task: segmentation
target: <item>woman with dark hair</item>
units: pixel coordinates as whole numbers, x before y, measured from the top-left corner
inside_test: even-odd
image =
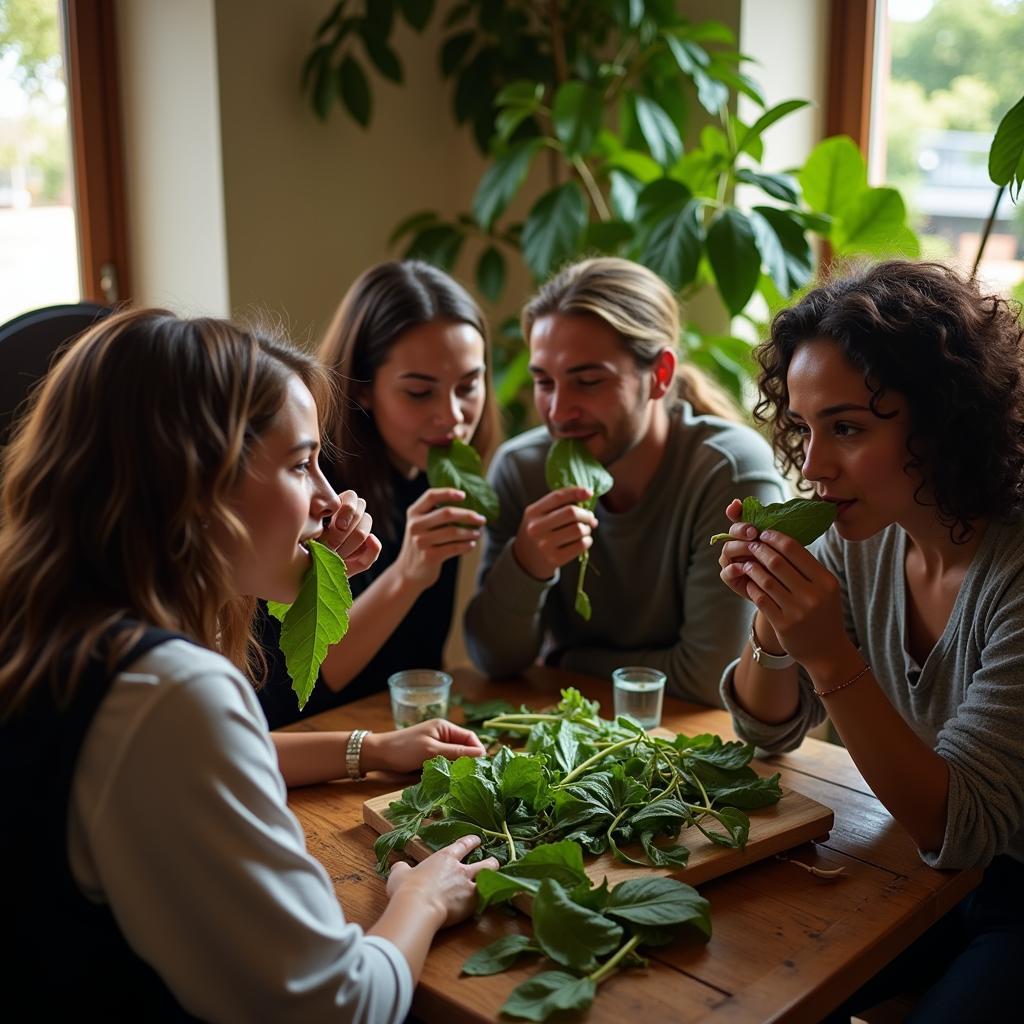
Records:
[[[485,459],[497,443],[498,423],[490,386],[487,328],[481,311],[465,289],[442,271],[419,261],[381,263],[362,274],[347,292],[317,352],[322,363],[335,371],[345,398],[329,427],[330,450],[325,453],[325,474],[336,488],[352,488],[365,498],[383,549],[373,569],[353,581],[354,602],[347,638],[328,652],[317,687],[300,713],[276,643],[280,627],[267,615],[263,636],[271,671],[259,695],[272,729],[385,688],[388,675],[405,668],[439,668],[454,609],[458,557],[476,548],[485,519],[459,505],[466,495],[457,490],[428,488],[425,472],[429,447],[447,445],[455,438],[474,445]]]
[[[872,791],[914,839],[925,862],[937,868],[985,867],[982,885],[843,1009],[857,1011],[898,985],[928,988],[912,1017],[928,1022],[1001,1019],[1016,1002],[1016,975],[1024,950],[1024,406],[1024,337],[1014,307],[941,265],[899,262],[884,263],[815,290],[773,320],[771,338],[759,348],[761,398],[755,414],[771,428],[777,454],[786,470],[798,470],[820,498],[837,505],[836,525],[809,550],[782,534],[741,524],[739,501],[727,509],[734,524],[721,555],[722,579],[757,608],[749,646],[723,676],[722,693],[741,736],[772,752],[795,748],[809,729],[829,716]]]
[[[4,1005],[15,1019],[256,1021],[260,1020],[403,1021],[434,933],[473,912],[477,865],[461,863],[479,841],[469,836],[412,867],[396,864],[388,880],[389,903],[368,933],[345,919],[329,876],[307,851],[301,828],[286,804],[285,784],[357,775],[373,766],[409,771],[433,753],[483,754],[475,736],[449,723],[427,722],[395,733],[299,734],[270,738],[249,678],[258,653],[251,627],[256,598],[293,602],[311,562],[307,542],[314,538],[348,556],[353,573],[371,563],[377,548],[337,519],[342,504],[319,470],[319,406],[331,401],[325,374],[311,357],[271,337],[216,319],[183,320],[158,309],[114,314],[78,339],[49,373],[3,456],[0,497],[0,769],[4,826],[0,831],[0,916],[13,942],[5,955]]]

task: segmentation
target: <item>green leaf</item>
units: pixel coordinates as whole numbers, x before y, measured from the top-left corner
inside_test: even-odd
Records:
[[[1015,203],[1020,197],[1021,184],[1024,184],[1024,98],[1020,98],[1005,114],[999,124],[988,155],[988,175],[995,185],[1010,185],[1010,197]]]
[[[337,91],[337,78],[331,68],[328,60],[324,59],[320,63],[315,75],[313,91],[313,102],[315,111],[321,120],[325,120],[329,113],[331,105],[334,101]]]
[[[499,973],[510,968],[522,955],[542,952],[540,948],[532,943],[528,936],[513,934],[504,937],[478,951],[467,959],[461,968],[461,973],[473,976],[487,976]]]
[[[760,212],[752,211],[747,216],[753,229],[756,243],[761,256],[762,265],[781,293],[788,294],[790,290],[789,268],[787,255],[774,229],[768,220]]]
[[[635,114],[638,126],[654,160],[662,166],[669,166],[682,154],[683,148],[681,137],[676,126],[662,107],[647,97],[638,95],[634,98]]]
[[[614,255],[619,253],[623,245],[631,241],[634,237],[635,233],[633,225],[623,220],[610,220],[608,221],[594,221],[587,225],[584,241],[584,249]]]
[[[756,497],[750,496],[743,499],[742,521],[753,525],[760,531],[772,529],[791,537],[806,546],[823,534],[834,522],[837,508],[834,503],[815,499],[796,498],[786,502],[762,505]],[[728,534],[719,534],[712,538],[712,543],[729,539]]]
[[[718,820],[727,830],[727,835],[710,830],[705,833],[715,844],[727,847],[741,849],[746,845],[749,833],[749,817],[741,810],[731,807],[724,807],[717,811]]]
[[[700,218],[701,200],[691,199],[680,207],[669,210],[651,229],[639,258],[640,262],[662,277],[674,290],[680,290],[695,280],[703,244],[703,226]]]
[[[365,22],[367,30],[381,39],[385,39],[391,34],[394,18],[394,0],[373,0],[372,4],[368,2],[365,7]]]
[[[459,67],[471,47],[475,37],[475,32],[468,30],[450,36],[443,45],[440,54],[440,64],[442,76],[447,78]]]
[[[689,850],[681,845],[674,845],[663,847],[655,846],[653,833],[647,832],[642,834],[641,839],[642,845],[650,863],[657,867],[685,867],[688,861]]]
[[[726,208],[714,220],[707,235],[706,247],[718,289],[731,315],[738,315],[746,305],[753,293],[760,275],[761,259],[753,229],[747,217],[736,209]]]
[[[451,779],[451,773],[450,764],[445,757],[439,755],[424,762],[419,789],[432,803],[448,795]]]
[[[604,467],[589,451],[583,443],[576,439],[559,439],[552,444],[548,451],[545,464],[545,478],[550,489],[555,490],[567,487],[586,487],[593,492],[593,501],[610,490],[614,483],[612,476]]]
[[[573,728],[569,722],[563,721],[559,723],[556,735],[556,741],[552,751],[557,767],[566,773],[572,771],[578,761],[579,744]]]
[[[797,110],[801,109],[810,105],[809,101],[803,100],[790,100],[779,104],[767,110],[748,128],[746,132],[739,140],[737,146],[737,151],[742,152],[753,138],[759,138],[768,127]]]
[[[337,71],[341,97],[352,117],[364,127],[368,126],[371,112],[371,96],[368,82],[361,66],[351,55],[346,55]]]
[[[736,174],[737,181],[757,186],[769,195],[785,203],[796,204],[799,199],[799,194],[796,181],[788,174],[768,174],[758,173],[745,169],[740,169]]]
[[[380,73],[393,82],[400,84],[403,80],[403,73],[401,64],[393,49],[382,39],[363,30],[362,35],[364,46],[369,57]]]
[[[503,873],[514,878],[528,878],[540,881],[546,878],[556,881],[567,888],[585,884],[589,886],[589,880],[584,868],[581,848],[579,844],[572,841],[564,840],[556,843],[545,843],[533,849],[513,863],[503,867]]]
[[[495,246],[489,246],[484,251],[477,264],[477,284],[480,291],[489,301],[495,302],[499,299],[505,285],[505,259]]]
[[[530,139],[514,145],[488,168],[477,188],[473,203],[473,217],[482,228],[489,229],[515,196],[526,177],[533,159],[542,144],[539,139]]]
[[[533,902],[532,915],[535,939],[547,956],[562,965],[578,971],[593,971],[596,967],[596,956],[608,953],[616,948],[622,936],[622,927],[602,915],[573,902],[564,888],[552,879],[543,879]]]
[[[407,843],[413,838],[422,819],[420,818],[413,822],[400,828],[381,834],[375,841],[373,847],[376,860],[376,869],[380,875],[387,874],[391,855],[402,851]]]
[[[562,971],[549,971],[537,975],[516,987],[501,1008],[500,1013],[526,1020],[540,1022],[547,1020],[550,1015],[558,1011],[583,1011],[591,1005],[596,994],[596,984],[587,977],[579,978]]]
[[[503,872],[485,868],[478,873],[475,880],[478,900],[477,912],[482,913],[490,906],[507,902],[523,891],[534,895],[539,889],[541,881],[528,877],[516,877]]]
[[[897,250],[906,224],[906,208],[899,192],[891,188],[871,188],[862,192],[844,207],[833,228],[832,239],[838,254],[867,253],[874,255],[890,254]]]
[[[784,253],[787,278],[787,285],[778,289],[783,296],[788,296],[806,285],[813,275],[813,254],[803,229],[794,212],[766,206],[756,206],[751,215],[752,224],[755,220],[754,214],[766,221],[774,232]]]
[[[285,657],[286,667],[301,710],[309,699],[328,649],[344,637],[348,629],[348,614],[353,602],[344,561],[331,549],[315,541],[310,541],[308,546],[311,557],[311,565],[305,576],[295,601],[291,605],[268,601],[268,611],[281,622],[280,647]]]
[[[426,227],[415,234],[404,254],[405,259],[419,259],[424,260],[447,271],[451,270],[457,258],[465,239],[464,234],[455,227],[445,224],[438,224]]]
[[[542,759],[532,756],[520,755],[512,758],[498,780],[500,795],[506,799],[522,799],[532,806],[536,801],[545,784]]]
[[[814,211],[834,216],[841,215],[844,209],[867,188],[866,166],[863,157],[854,142],[848,136],[837,136],[823,140],[814,148],[798,175],[805,200]]]
[[[759,84],[752,78],[744,73],[734,71],[718,62],[713,62],[707,73],[708,77],[717,82],[722,83],[747,96],[762,108],[766,106],[766,100]]]
[[[427,475],[431,488],[455,488],[463,491],[466,496],[461,506],[481,514],[489,521],[496,520],[500,512],[499,498],[484,476],[482,462],[476,449],[455,438],[447,448],[431,447],[428,453]]]
[[[440,821],[427,824],[420,828],[418,835],[431,849],[436,850],[446,847],[460,838],[472,835],[480,836],[480,827],[474,824],[454,819],[445,819]]]
[[[522,107],[532,111],[538,108],[543,97],[544,89],[543,83],[525,79],[519,79],[503,87],[495,98],[494,102],[497,107]]]
[[[783,794],[779,784],[780,775],[777,773],[768,778],[760,777],[739,782],[733,785],[715,788],[708,791],[715,804],[725,805],[745,810],[754,810],[773,805],[781,799]]]
[[[552,117],[555,133],[565,148],[568,157],[588,153],[601,127],[603,110],[601,91],[578,80],[570,80],[561,85],[556,94],[552,110]]]
[[[574,253],[587,222],[587,211],[584,199],[576,183],[570,181],[546,193],[531,209],[523,227],[522,240],[523,257],[536,278],[546,278],[557,266]]]
[[[434,0],[398,0],[401,11],[407,23],[417,31],[422,31],[429,22],[434,10]]]
[[[474,822],[491,831],[500,831],[502,816],[497,805],[497,795],[492,785],[474,774],[463,778],[453,779],[450,789],[450,805],[463,813]]]
[[[606,914],[636,924],[653,927],[675,926],[692,923],[709,937],[711,932],[710,905],[693,887],[673,879],[656,877],[631,879],[621,883],[611,890]]]
[[[645,224],[656,222],[666,213],[671,212],[678,213],[691,197],[691,191],[682,183],[669,177],[662,177],[644,186],[637,197],[635,215],[636,219]]]

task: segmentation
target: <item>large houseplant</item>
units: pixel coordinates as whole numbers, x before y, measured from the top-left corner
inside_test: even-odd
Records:
[[[340,0],[318,26],[302,79],[316,114],[326,119],[336,102],[364,127],[372,118],[372,91],[365,65],[400,83],[403,66],[389,43],[397,16],[419,30],[440,15],[446,30],[439,57],[441,72],[453,82],[453,113],[458,122],[470,125],[479,147],[491,157],[468,211],[451,218],[434,211],[414,211],[397,226],[391,242],[404,241],[404,254],[456,269],[470,236],[484,240],[474,271],[479,292],[492,302],[501,298],[509,260],[523,260],[538,281],[567,261],[586,253],[627,255],[659,272],[685,303],[701,290],[713,288],[725,310],[712,330],[689,317],[682,340],[690,355],[740,397],[750,370],[750,342],[723,326],[742,316],[757,323],[809,282],[815,270],[811,236],[826,240],[835,254],[917,254],[917,239],[907,225],[904,202],[896,189],[868,187],[864,160],[851,140],[841,137],[824,140],[801,167],[764,169],[762,135],[770,126],[809,104],[797,98],[769,108],[730,29],[719,21],[689,22],[671,0],[463,0],[438,9],[433,0]],[[511,402],[525,380],[526,353],[512,330],[498,350],[499,396]],[[509,215],[510,206],[531,173],[544,179],[543,191],[522,219]],[[761,110],[746,124],[733,111],[740,92]],[[685,128],[696,115],[706,121],[693,144],[684,147]],[[741,207],[734,197],[738,185],[744,186]]]

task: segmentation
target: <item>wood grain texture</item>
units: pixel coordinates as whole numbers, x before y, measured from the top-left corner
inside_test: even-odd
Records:
[[[805,843],[778,858],[771,855],[700,884],[700,893],[710,901],[713,933],[707,944],[687,937],[651,952],[649,968],[620,971],[603,984],[586,1024],[619,1024],[632,1020],[742,1024],[776,1021],[810,1024],[819,1020],[916,938],[977,884],[980,872],[937,872],[923,864],[911,839],[870,792],[845,749],[808,738],[797,751],[759,761],[758,771],[779,771],[783,788],[834,810],[834,823],[825,843]],[[369,928],[386,906],[385,882],[375,873],[372,845],[377,833],[363,822],[363,803],[388,796],[415,781],[415,777],[375,775],[358,783],[346,781],[291,791],[288,801],[306,831],[309,848],[328,870],[348,918]],[[530,934],[529,919],[513,911],[497,908],[438,934],[416,991],[413,1014],[418,1021],[463,1024],[494,1021],[510,991],[538,971],[537,962],[523,962],[512,970],[489,978],[460,977],[461,964],[471,955],[506,934]],[[498,697],[537,708],[557,700],[560,687],[577,686],[588,698],[611,702],[610,682],[537,667],[519,679],[494,682],[466,670],[456,672],[456,690],[474,701]],[[300,723],[295,729],[391,728],[386,694],[379,694]],[[689,734],[714,731],[726,739],[735,738],[727,713],[666,698],[662,722],[672,730]],[[796,862],[825,869],[844,868],[837,879],[810,876]]]

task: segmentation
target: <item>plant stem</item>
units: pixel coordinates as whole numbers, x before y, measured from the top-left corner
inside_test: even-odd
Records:
[[[590,168],[581,156],[573,156],[572,162],[578,173],[602,221],[607,221],[611,219],[611,213]]]
[[[636,949],[640,942],[640,937],[634,935],[607,961],[588,977],[596,985],[600,984],[618,965],[623,959]]]
[[[1002,197],[1007,186],[1003,185],[998,188],[993,206],[985,224],[976,257],[972,268],[971,277],[972,281],[976,277],[982,258],[983,253],[990,235]]]
[[[630,736],[593,755],[574,769],[559,783],[551,788],[561,788],[569,784],[588,769],[616,751],[634,743],[638,737]]]
[[[514,841],[508,828],[507,822],[503,820],[502,825],[503,833],[508,846],[509,854],[509,859],[508,863],[514,863],[517,857]]]

